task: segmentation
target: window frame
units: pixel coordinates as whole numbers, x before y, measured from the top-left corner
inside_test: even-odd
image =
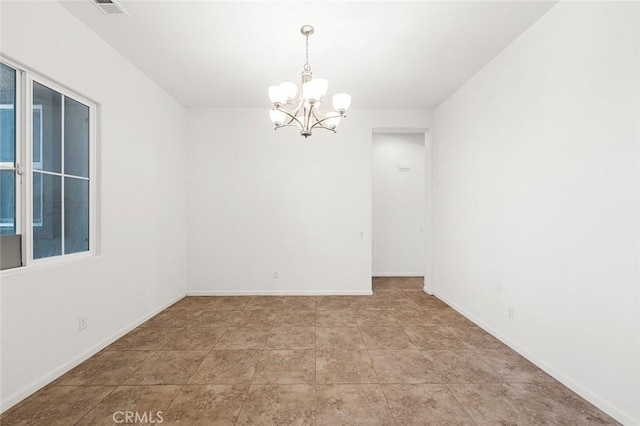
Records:
[[[22,134],[22,128],[21,124],[22,116],[22,96],[21,71],[5,61],[1,61],[6,65],[16,70],[14,115],[15,119],[15,137],[14,160],[13,164],[6,162],[0,162],[0,170],[10,170],[14,172],[14,223],[15,233],[20,234],[23,228],[22,213],[22,177],[24,170],[21,166],[23,163],[23,153],[21,148]],[[1,104],[0,109],[9,109],[7,104]],[[22,254],[24,259],[24,250]],[[0,224],[0,227],[4,225]]]
[[[0,62],[16,70],[16,162],[14,166],[16,170],[16,234],[22,234],[22,267],[4,270],[2,274],[24,271],[31,268],[68,262],[96,256],[97,237],[97,103],[73,90],[67,88],[0,55]],[[33,164],[33,85],[34,81],[88,107],[89,111],[89,173],[87,178],[89,185],[89,225],[89,246],[87,251],[58,255],[36,259],[33,258],[34,241],[33,243],[34,230],[33,209],[34,209],[33,194],[34,169]],[[61,144],[62,167],[59,175],[64,182],[65,176],[75,177],[76,176],[64,173],[64,118],[61,124],[62,138]],[[64,191],[61,195],[62,222],[61,231],[62,244],[64,249]]]

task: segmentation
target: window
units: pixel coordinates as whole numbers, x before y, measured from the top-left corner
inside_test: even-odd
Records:
[[[0,108],[1,131],[0,150],[0,236],[21,235],[21,264],[26,266],[48,260],[92,254],[94,243],[94,189],[95,185],[94,146],[94,104],[73,93],[31,73],[1,62],[2,70]]]
[[[15,197],[16,189],[16,70],[0,63],[0,81],[1,85],[0,96],[0,193],[1,197],[0,208],[0,235],[16,235],[16,201]]]

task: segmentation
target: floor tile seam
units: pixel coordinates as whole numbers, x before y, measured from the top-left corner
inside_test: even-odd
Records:
[[[478,420],[475,419],[458,398],[453,392],[449,386],[449,383],[445,383],[443,384],[448,393],[453,397],[460,407],[475,426],[478,424]]]
[[[420,381],[380,381],[380,385],[403,385],[408,386],[429,385],[446,385],[450,383],[443,381],[430,381],[426,380]],[[477,384],[475,383],[451,383],[454,384]]]
[[[314,300],[314,310],[313,308],[314,316],[314,382],[313,386],[314,390],[314,397],[313,420],[313,425],[316,426],[317,424],[317,391],[318,385],[317,370],[318,348],[317,341],[318,335],[317,331],[319,327],[317,321],[318,305],[316,297]]]
[[[316,425],[317,421],[316,414],[317,416],[317,397],[318,375],[318,338],[318,328],[317,319],[318,305],[317,300],[314,296],[314,360],[314,401],[313,422],[314,426]]]
[[[324,386],[345,385],[381,385],[382,383],[378,381],[374,382],[375,381],[363,381],[355,382],[351,381],[347,382],[335,381],[336,382],[333,381],[329,382],[320,382],[315,385],[318,386]]]
[[[362,341],[363,341],[365,345],[365,349],[373,370],[376,376],[378,383],[379,385],[381,381],[381,376],[375,367],[375,364],[373,363],[373,359],[370,353],[370,351],[362,333],[360,326],[358,326],[359,331],[361,335]]]
[[[209,356],[216,346],[216,345],[223,335],[228,331],[229,327],[229,326],[225,327],[224,326],[224,331],[218,336],[208,352],[205,356],[203,360],[203,361]]]
[[[259,357],[255,365],[255,369],[253,374],[250,380],[249,381],[249,386],[253,385],[254,383],[255,378],[265,356],[266,349],[264,347],[261,349],[255,349],[253,350],[258,350],[261,352]],[[265,340],[265,344],[266,346],[266,342]]]
[[[482,356],[477,356],[476,358],[489,369],[489,371],[497,378],[501,380],[498,382],[493,382],[496,383],[502,383],[504,382],[503,377],[504,376],[487,362],[485,360]],[[479,349],[480,352],[484,349]]]
[[[383,385],[381,383],[378,385],[382,393],[390,413],[394,421],[394,424],[398,425],[399,424],[399,420],[394,413],[394,411],[385,392]]]
[[[190,383],[186,383],[181,386],[233,386],[237,385],[246,386],[250,386],[253,384],[249,381],[234,381],[228,382],[204,380],[202,381],[194,382]]]
[[[118,383],[114,384],[60,384],[52,384],[51,387],[114,387],[112,386],[119,387],[123,386],[130,387],[136,387],[149,386],[151,385],[139,384],[131,384]],[[41,391],[37,391],[36,393],[40,392]]]
[[[314,369],[313,377],[314,387],[314,399],[315,397],[315,387],[317,384],[317,327],[314,327],[314,347],[313,351]],[[315,412],[314,414],[314,424],[315,422]]]
[[[364,334],[362,334],[363,339],[365,346],[367,350],[409,350],[418,349],[415,345],[410,337],[411,336],[406,335],[406,331],[405,333],[406,337],[410,340],[411,344],[415,347],[411,348],[400,349],[392,348],[375,348],[369,347],[369,343],[368,345],[367,342],[364,338]],[[373,328],[377,328],[375,327],[370,327]],[[361,332],[362,333],[362,329]]]
[[[234,425],[237,425],[241,417],[242,412],[244,409],[247,402],[250,390],[254,383],[255,376],[256,376],[262,360],[264,357],[265,350],[263,346],[260,357],[256,363],[254,372],[251,378],[248,382],[247,388],[242,403],[241,407],[234,421]],[[265,341],[265,346],[268,339],[268,337]]]
[[[59,387],[63,386],[68,387],[72,386],[76,387],[83,386],[88,387],[88,386],[111,387],[113,388],[108,394],[81,416],[81,418],[73,425],[76,425],[91,411],[99,404],[119,386],[115,385],[57,385],[49,384],[29,396],[0,414],[0,424],[2,424],[2,420],[10,419],[15,416],[26,408],[33,398],[37,397],[38,394],[52,388]]]
[[[189,384],[190,381],[196,373],[204,363],[209,355],[213,351],[213,346],[203,357],[201,361],[198,365],[192,372],[186,380],[182,385],[183,389],[185,385]],[[182,387],[181,390],[179,391],[182,391]]]
[[[259,386],[296,386],[301,385],[314,386],[315,382],[316,381],[303,381],[281,382],[274,382],[270,381],[260,382],[256,382],[254,379],[250,385],[250,387]]]
[[[77,425],[82,425],[84,424],[80,422],[91,412],[101,403],[119,387],[121,385],[115,385],[117,386],[113,386],[113,387],[109,393],[102,398],[86,412],[80,417],[78,421],[74,423],[74,426]]]
[[[450,387],[450,385],[454,385],[449,383],[444,385],[446,386],[446,387],[449,392],[459,404],[463,409],[467,415],[472,421],[474,424],[478,425],[479,420],[481,423],[482,419],[480,419],[476,420],[476,419],[458,398]],[[507,399],[508,406],[513,409],[513,407],[509,402]]]
[[[507,397],[505,402],[511,409],[517,412],[519,409],[523,409],[521,405],[515,405],[516,401],[511,397]],[[523,383],[508,381],[510,382],[495,383],[501,385],[502,387],[507,389],[512,388],[510,385],[517,384],[531,384],[536,385],[540,383]],[[563,402],[554,398],[549,399],[555,404],[559,404],[564,407],[567,407]],[[563,389],[565,386],[558,382]],[[581,398],[584,403],[585,400]],[[582,411],[581,414],[585,414]],[[608,413],[603,413],[606,415]],[[596,406],[597,411],[598,410]]]
[[[139,370],[153,358],[153,357],[160,351],[157,350],[153,351],[138,351],[141,352],[153,352],[151,355],[128,375],[123,379],[121,383],[118,383],[118,387],[120,385],[125,385],[127,381],[128,380]]]
[[[176,392],[174,396],[166,405],[163,409],[163,411],[169,409],[173,403],[182,392],[186,385],[187,384],[182,384],[184,385],[180,385],[180,389]]]
[[[241,415],[249,396],[249,392],[251,388],[251,384],[250,384],[246,387],[246,391],[245,391],[243,400],[239,410],[238,410],[237,414],[234,419],[233,424],[234,426],[239,424],[240,418],[241,420]]]

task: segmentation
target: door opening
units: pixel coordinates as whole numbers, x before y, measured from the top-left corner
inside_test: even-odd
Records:
[[[425,292],[432,294],[429,278],[430,273],[431,211],[431,146],[428,131],[420,129],[412,131],[403,130],[395,131],[374,131],[372,138],[372,276],[379,281],[383,280],[390,284],[394,281],[379,277],[417,277],[409,281],[413,283],[422,283]],[[397,282],[410,282],[404,279]]]

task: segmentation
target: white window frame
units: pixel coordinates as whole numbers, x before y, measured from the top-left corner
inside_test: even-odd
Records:
[[[43,134],[42,109],[42,105],[33,105],[32,110],[32,114],[37,111],[39,111],[40,119],[40,130],[39,128],[40,139],[38,144],[39,150],[39,154],[40,162],[35,162],[31,161],[30,163],[35,170],[35,164],[39,165],[38,170],[41,170],[42,166],[43,140]],[[40,221],[38,222],[34,221],[31,226],[38,227],[42,227],[43,207],[43,202],[44,194],[41,194],[40,199],[40,209],[39,213]],[[32,129],[32,127],[29,128]],[[32,198],[29,199],[32,200]]]
[[[31,268],[67,262],[95,256],[97,243],[97,185],[96,181],[97,151],[97,104],[91,100],[1,56],[0,61],[16,70],[16,166],[19,170],[16,181],[16,233],[22,234],[23,266],[3,271],[3,273],[12,273]],[[38,259],[33,259],[33,226],[40,226],[33,221],[33,126],[33,109],[39,106],[33,104],[33,85],[34,81],[82,104],[89,108],[89,174],[87,178],[64,173],[64,136],[61,141],[61,173],[48,173],[61,177],[63,186],[65,176],[89,180],[89,250],[77,253],[64,254],[64,194],[61,201],[62,219],[61,228],[62,254]],[[64,135],[64,119],[60,126]],[[62,109],[64,118],[64,99]],[[25,115],[23,111],[32,111]]]
[[[0,109],[9,109],[14,106],[15,122],[15,150],[14,157],[15,163],[4,162],[0,162],[0,170],[9,170],[14,171],[15,183],[14,196],[15,209],[14,224],[16,235],[22,231],[22,219],[21,215],[22,205],[22,177],[20,167],[22,163],[20,143],[21,143],[21,105],[20,105],[22,97],[20,79],[20,70],[5,62],[5,64],[10,66],[16,70],[15,105],[4,104],[0,104]],[[1,222],[0,227],[6,227]]]
[[[23,189],[24,163],[22,141],[23,140],[22,115],[20,112],[22,110],[24,74],[22,70],[10,61],[6,61],[0,55],[0,62],[2,62],[16,71],[15,102],[14,108],[15,116],[15,163],[0,162],[0,169],[5,170],[11,170],[14,172],[15,182],[14,195],[15,211],[14,222],[16,234],[21,234],[24,229],[24,196]],[[24,260],[26,254],[23,244],[22,257]],[[1,105],[8,109],[9,105]]]

